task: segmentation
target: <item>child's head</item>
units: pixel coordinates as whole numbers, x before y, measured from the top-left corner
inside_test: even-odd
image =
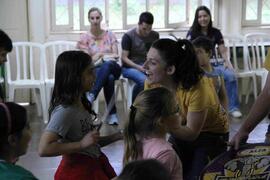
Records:
[[[212,51],[213,43],[209,38],[201,36],[198,37],[192,41],[193,44],[195,48],[195,52],[196,52],[199,63],[202,68],[203,68],[209,65],[210,61],[209,63],[210,58],[212,55]]]
[[[132,106],[131,107],[129,115],[129,119],[125,127],[124,132],[125,148],[124,163],[126,163],[130,160],[133,160],[137,158],[139,153],[137,140],[136,137],[141,138],[149,137],[153,137],[157,135],[165,135],[166,131],[163,122],[169,116],[175,114],[178,110],[178,106],[172,93],[168,89],[161,87],[150,89],[141,92],[136,98]]]
[[[25,154],[28,146],[28,144],[31,138],[31,132],[29,126],[27,122],[27,116],[26,109],[23,107],[19,105],[12,102],[8,102],[4,103],[0,103],[0,153],[1,159],[3,155],[7,153],[11,153],[17,157],[22,155]]]
[[[13,47],[12,44],[12,42],[8,35],[2,30],[0,28],[0,65],[5,62],[6,62],[6,57],[7,53],[11,51]]]
[[[95,80],[94,66],[91,58],[88,54],[81,51],[65,51],[59,55],[56,62],[55,73],[55,83],[52,96],[51,103],[50,112],[56,106],[60,104],[67,105],[73,104],[75,102],[80,99],[84,92],[89,91],[93,85]]]
[[[146,160],[134,161],[126,165],[119,176],[118,175],[117,180],[171,180],[170,175],[168,171],[161,163],[156,160],[152,159],[150,159]]]

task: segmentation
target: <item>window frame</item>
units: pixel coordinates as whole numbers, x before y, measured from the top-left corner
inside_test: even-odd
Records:
[[[50,24],[52,33],[53,32],[57,32],[70,31],[68,32],[84,31],[89,30],[90,26],[91,25],[86,25],[84,24],[88,24],[84,22],[84,16],[88,16],[84,12],[84,5],[85,1],[83,0],[79,0],[79,9],[80,29],[78,30],[74,30],[73,25],[73,0],[67,0],[68,2],[69,25],[56,25],[55,8],[56,10],[55,4],[55,0],[51,0],[50,3],[51,16],[51,20]],[[175,30],[183,28],[185,29],[191,26],[193,19],[191,20],[189,16],[190,8],[189,9],[190,4],[190,0],[186,0],[186,17],[185,21],[174,23],[169,23],[169,2],[168,0],[164,0],[164,16],[165,14],[164,23],[164,27],[162,28],[154,28],[157,30],[175,29]],[[127,19],[127,1],[129,0],[122,0],[122,29],[112,29],[110,30],[117,31],[124,31],[136,26],[138,24],[128,24]],[[210,5],[211,5],[210,9],[214,18],[213,24],[217,26],[218,14],[218,1],[216,0],[210,0]],[[104,0],[105,2],[105,8],[104,6],[105,12],[103,12],[103,23],[104,23],[106,27],[109,23],[109,0]],[[145,0],[146,2],[146,8],[145,6],[146,11],[149,10],[149,0]],[[198,6],[202,4],[202,0],[197,0],[197,2]]]
[[[270,24],[270,23],[268,23],[262,24],[262,13],[263,5],[262,7],[263,3],[262,0],[257,0],[257,19],[255,20],[247,20],[246,17],[247,1],[248,0],[243,0],[242,17],[242,26],[246,27],[250,26],[254,27],[252,26],[269,26]]]
[[[57,32],[60,31],[74,31],[73,26],[73,0],[67,0],[68,2],[68,7],[69,21],[67,25],[57,25],[56,22],[56,13],[55,0],[51,0],[53,1],[50,1],[50,5],[51,9],[50,7],[51,13],[50,12],[51,16],[50,15],[51,22],[51,31]]]

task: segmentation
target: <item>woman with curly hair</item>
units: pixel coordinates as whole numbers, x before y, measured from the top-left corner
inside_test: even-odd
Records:
[[[226,113],[223,109],[220,103],[213,84],[209,78],[203,76],[203,71],[199,66],[195,51],[191,43],[187,40],[160,39],[154,42],[147,55],[147,59],[144,65],[147,77],[145,88],[153,88],[158,86],[162,86],[167,88],[174,94],[180,109],[180,113],[170,117],[170,121],[164,121],[171,135],[169,140],[174,146],[183,163],[183,173],[184,179],[197,179],[201,171],[208,162],[215,157],[226,150],[226,142],[229,136],[228,129],[228,117]]]

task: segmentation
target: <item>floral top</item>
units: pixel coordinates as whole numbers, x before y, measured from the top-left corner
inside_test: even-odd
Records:
[[[77,45],[78,48],[83,50],[87,50],[87,51],[91,57],[92,56],[99,52],[104,53],[112,53],[113,48],[112,50],[113,45],[117,44],[118,43],[116,37],[113,32],[105,30],[99,37],[95,36],[89,32],[82,34],[81,33],[80,40]]]

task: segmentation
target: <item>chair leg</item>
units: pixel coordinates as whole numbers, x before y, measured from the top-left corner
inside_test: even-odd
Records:
[[[98,115],[99,107],[99,94],[96,99],[92,104],[92,108]]]
[[[125,92],[124,88],[124,84],[122,83],[125,83],[121,81],[121,86],[120,86],[122,101],[123,101],[123,105],[124,113],[127,114],[128,113],[127,110],[127,104]]]
[[[8,95],[9,93],[8,97],[8,101],[13,102],[14,102],[15,90],[13,86],[9,86],[9,91]]]
[[[51,97],[51,92],[52,88],[49,86],[45,85],[46,100],[46,107],[49,108],[50,101]]]
[[[254,99],[254,100],[257,99],[257,94],[258,96],[257,91],[257,82],[256,75],[254,75],[253,77],[252,75],[253,85]]]
[[[48,110],[46,102],[46,99],[45,86],[42,86],[40,89],[40,97],[41,99],[42,111],[44,123],[47,123],[48,121]]]
[[[121,80],[117,80],[117,83],[114,84],[116,84],[115,95],[115,101],[117,101],[117,98],[120,90],[121,94],[121,95],[123,107],[124,114],[125,113],[127,112],[126,99],[124,87],[124,81],[120,79]]]
[[[39,96],[41,96],[41,91],[38,92],[36,88],[30,90],[33,90],[34,97],[37,108],[37,113],[40,118],[42,115],[42,103],[41,100],[40,102],[41,98],[39,98],[37,94],[39,93]]]
[[[267,77],[267,73],[266,72],[262,74],[264,75],[261,76],[261,90],[263,90],[264,86],[265,86]]]
[[[132,104],[132,92],[135,85],[135,82],[131,81],[133,80],[128,80],[127,85],[127,109],[129,109]]]
[[[249,87],[251,87],[251,82],[249,78],[248,81],[248,85],[247,86],[248,88],[248,92],[247,92],[245,100],[245,104],[249,103],[248,102],[251,91],[251,88],[250,89]]]

